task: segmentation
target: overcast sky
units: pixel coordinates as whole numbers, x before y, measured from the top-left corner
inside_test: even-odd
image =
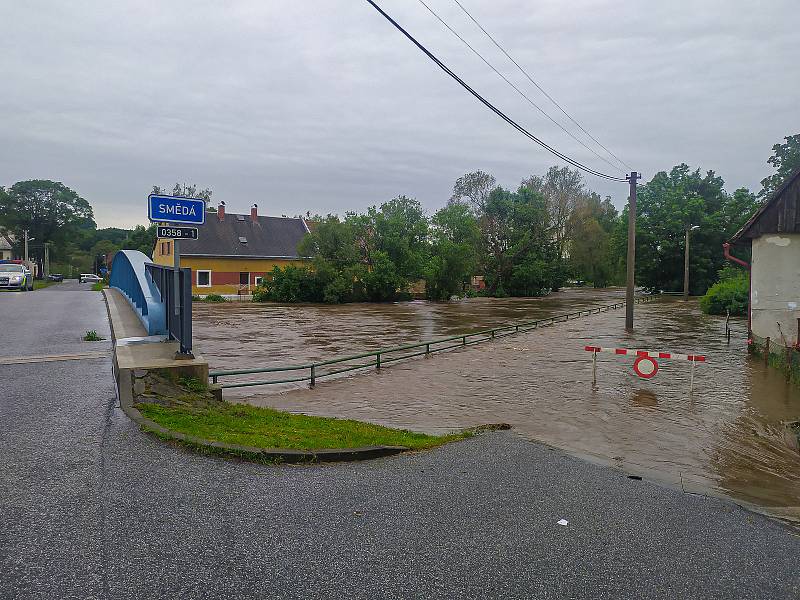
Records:
[[[146,195],[154,184],[171,187],[175,180],[213,189],[213,201],[225,200],[230,212],[246,212],[254,201],[263,214],[329,213],[363,209],[401,194],[418,198],[431,213],[445,204],[457,176],[477,168],[493,173],[505,187],[516,187],[521,179],[559,162],[488,111],[435,66],[363,0],[53,2],[0,0],[0,186],[31,178],[60,180],[91,202],[99,226],[129,226],[146,222]],[[800,39],[797,34],[799,0],[650,1],[560,0],[461,0],[464,5],[589,132],[648,179],[680,162],[718,172],[731,190],[744,185],[754,190],[771,170],[766,163],[773,144],[800,130]],[[382,0],[378,3],[454,70],[508,114],[560,150],[605,172],[610,168],[543,117],[444,28],[417,0]],[[555,118],[565,121],[463,14],[453,0],[425,0],[488,59]],[[627,186],[586,176],[588,186],[623,205]]]

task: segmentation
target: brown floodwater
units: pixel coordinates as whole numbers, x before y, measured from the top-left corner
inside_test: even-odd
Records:
[[[436,433],[480,424],[506,422],[520,435],[693,492],[720,494],[765,508],[769,513],[791,519],[800,517],[800,454],[787,443],[786,422],[800,419],[800,389],[787,383],[782,374],[746,353],[746,321],[734,320],[730,345],[724,337],[724,319],[701,314],[696,303],[665,298],[636,307],[636,333],[624,333],[624,310],[606,312],[452,351],[392,364],[378,373],[370,370],[334,380],[322,380],[313,391],[300,385],[226,389],[226,398],[310,414],[354,418],[391,426]],[[230,304],[194,306],[195,347],[208,359],[213,370],[296,364],[573,311],[618,301],[622,290],[573,289],[539,299],[476,299],[447,303],[422,302],[339,306]],[[689,391],[691,362],[662,359],[657,376],[646,381],[633,374],[631,357],[598,354],[598,384],[592,387],[591,355],[582,348],[587,344],[707,355],[707,362],[696,364],[694,394]]]

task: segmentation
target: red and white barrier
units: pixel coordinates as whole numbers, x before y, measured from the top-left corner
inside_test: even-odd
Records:
[[[672,359],[705,362],[706,358],[702,355],[691,355],[666,352],[655,352],[633,349],[611,348],[606,348],[594,346],[585,346],[585,351],[612,353],[618,355],[628,355],[642,357],[646,357],[654,359]]]
[[[584,347],[585,351],[592,352],[593,370],[593,384],[596,384],[597,353],[610,353],[615,355],[632,356],[636,357],[633,366],[634,371],[640,378],[647,379],[654,377],[657,373],[659,368],[656,359],[663,359],[684,360],[692,362],[690,385],[690,394],[693,390],[694,370],[696,362],[706,362],[706,357],[702,355],[688,354],[681,354],[669,352],[658,352],[634,349],[614,348],[607,348],[588,345]]]

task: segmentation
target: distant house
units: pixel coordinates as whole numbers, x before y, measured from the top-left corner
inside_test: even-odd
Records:
[[[6,260],[13,259],[13,246],[15,242],[14,236],[6,230],[0,230],[0,260]]]
[[[216,212],[210,211],[206,213],[206,223],[199,227],[198,240],[180,240],[181,266],[192,268],[192,293],[197,295],[218,294],[227,296],[249,294],[277,266],[282,267],[293,264],[303,264],[307,259],[298,254],[298,245],[309,232],[306,222],[301,218],[259,216],[255,204],[249,215],[226,213],[225,206],[222,202]],[[152,260],[157,264],[172,265],[174,260],[173,241],[168,239],[156,239]]]
[[[771,341],[770,347],[774,352],[791,345],[800,346],[800,258],[800,169],[798,169],[778,188],[760,209],[731,239],[732,245],[751,245],[752,257],[750,267],[751,282],[750,301],[750,327],[754,342],[762,346],[768,337]]]

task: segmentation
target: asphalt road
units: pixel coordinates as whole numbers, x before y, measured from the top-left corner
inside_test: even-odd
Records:
[[[530,598],[797,598],[800,587],[800,536],[779,524],[730,504],[630,479],[620,472],[591,464],[507,433],[488,434],[432,451],[355,464],[271,467],[199,456],[166,445],[140,432],[118,408],[109,358],[0,366],[0,598]],[[96,293],[72,290],[68,285],[27,294],[23,304],[0,295],[0,326],[19,327],[18,321],[30,321],[19,348],[36,355],[52,354],[52,348],[79,353],[87,346],[72,334],[88,327],[107,337],[104,308]]]

